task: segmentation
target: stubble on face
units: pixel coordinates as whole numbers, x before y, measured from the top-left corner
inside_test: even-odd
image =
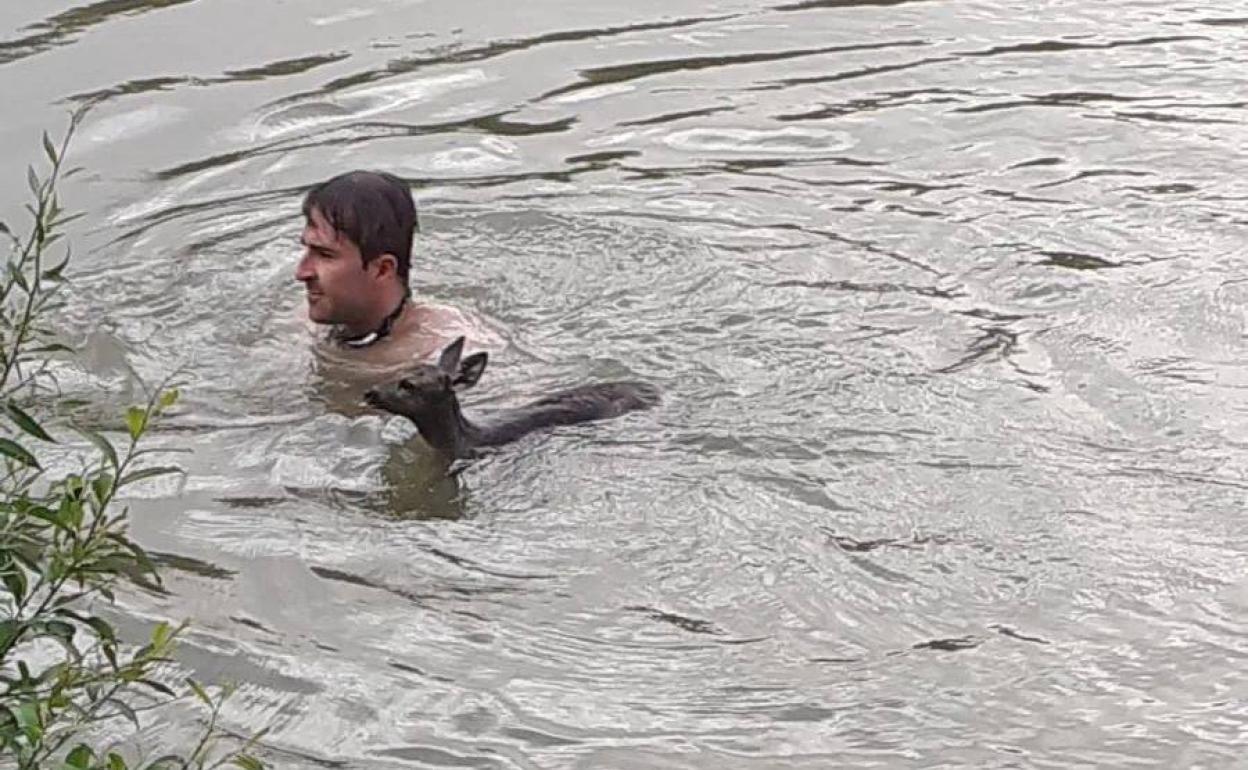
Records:
[[[305,250],[295,276],[304,283],[309,319],[316,323],[327,324],[339,323],[345,320],[338,317],[344,308],[335,308],[336,303],[333,298],[336,285],[342,282],[340,275],[351,258],[349,241],[336,231],[319,210],[313,209],[302,233],[301,242]]]

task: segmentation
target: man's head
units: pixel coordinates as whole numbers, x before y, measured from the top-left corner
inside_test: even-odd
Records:
[[[305,224],[302,235],[304,251],[296,269],[296,278],[306,286],[310,319],[318,323],[341,324],[348,327],[368,327],[393,310],[394,296],[402,296],[407,290],[413,234],[418,222],[409,187],[391,174],[357,171],[337,176],[311,189],[302,201]]]

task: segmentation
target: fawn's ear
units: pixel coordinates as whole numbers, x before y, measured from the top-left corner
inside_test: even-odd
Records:
[[[445,348],[441,352],[438,364],[438,368],[447,375],[455,377],[459,368],[460,359],[465,341],[464,337],[460,336]]]
[[[452,381],[452,386],[457,390],[463,390],[471,387],[477,383],[485,369],[489,355],[485,352],[479,352],[464,359],[460,365],[459,372]]]

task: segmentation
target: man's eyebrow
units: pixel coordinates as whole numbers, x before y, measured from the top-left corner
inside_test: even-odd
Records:
[[[300,236],[300,242],[301,244],[319,252],[327,253],[331,254],[336,253],[334,248],[330,245],[319,243],[314,241],[310,241],[304,236]]]

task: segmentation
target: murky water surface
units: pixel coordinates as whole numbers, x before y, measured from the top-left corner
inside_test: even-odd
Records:
[[[87,172],[65,187],[66,202],[89,213],[73,234],[80,251],[66,327],[87,350],[87,371],[65,387],[94,395],[102,414],[135,393],[133,381],[180,372],[186,402],[153,442],[185,449],[186,481],[134,490],[135,533],[165,564],[169,595],[127,594],[121,612],[136,634],[156,618],[192,618],[185,673],[245,683],[226,717],[237,730],[271,725],[262,753],[278,767],[680,768],[865,767],[1232,767],[1248,757],[1248,358],[1245,354],[1248,11],[1233,0],[981,2],[831,0],[687,2],[251,2],[247,0],[41,0],[0,6],[0,211],[15,220],[40,129],[59,130],[71,105],[97,100],[73,151]],[[657,382],[667,395],[658,411],[535,436],[443,479],[410,428],[334,399],[296,315],[301,293],[292,278],[303,189],[353,167],[387,168],[411,181],[423,214],[414,277],[419,292],[488,317],[507,339],[471,402],[481,408],[512,403],[559,385],[629,375]],[[186,725],[152,727],[149,739],[174,741]]]

